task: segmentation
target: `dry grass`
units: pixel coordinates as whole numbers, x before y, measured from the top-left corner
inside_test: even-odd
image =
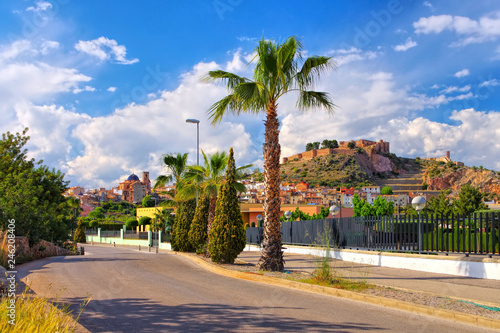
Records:
[[[15,309],[15,325],[10,324],[8,314],[9,309],[7,307],[10,301],[9,297],[4,297],[0,303],[0,316],[2,319],[0,322],[0,332],[21,332],[25,333],[32,332],[74,332],[76,322],[71,316],[67,306],[63,305],[62,309],[57,308],[55,305],[44,298],[37,297],[33,297],[25,292],[16,298]],[[89,301],[88,299],[81,307],[80,312],[76,320],[79,318],[82,311]]]

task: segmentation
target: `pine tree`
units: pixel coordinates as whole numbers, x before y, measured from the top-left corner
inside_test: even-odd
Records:
[[[195,211],[194,217],[189,230],[188,237],[192,247],[196,250],[202,250],[206,244],[208,237],[207,230],[209,207],[209,200],[208,196],[201,196]]]
[[[196,203],[195,198],[191,200],[183,201],[179,204],[176,215],[173,229],[171,242],[172,250],[176,251],[187,252],[191,252],[195,249],[191,245],[189,240],[188,235],[190,228],[191,223],[193,219],[196,207]]]
[[[74,242],[79,243],[86,243],[86,236],[85,231],[81,222],[81,220],[80,220],[76,229],[74,236]]]
[[[244,249],[246,242],[246,237],[236,191],[234,187],[235,179],[235,164],[233,150],[232,147],[230,150],[228,163],[226,171],[226,181],[221,188],[217,199],[215,215],[214,221],[210,232],[209,251],[213,262],[220,262],[233,263],[236,258]]]

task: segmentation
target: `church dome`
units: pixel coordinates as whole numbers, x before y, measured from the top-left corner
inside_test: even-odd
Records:
[[[132,174],[126,179],[129,181],[139,181],[139,177],[137,175],[133,174]]]

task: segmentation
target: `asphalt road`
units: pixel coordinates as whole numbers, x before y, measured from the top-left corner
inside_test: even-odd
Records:
[[[400,332],[479,332],[479,328],[428,317],[328,296],[324,296],[226,277],[207,272],[186,258],[167,252],[157,254],[144,251],[139,252],[136,248],[86,245],[86,256],[52,257],[18,266],[19,277],[37,294],[70,304],[70,308],[76,313],[87,297],[92,298],[78,321],[91,332],[238,332],[331,332],[379,331]]]

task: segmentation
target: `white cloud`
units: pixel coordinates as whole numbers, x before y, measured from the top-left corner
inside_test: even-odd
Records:
[[[111,86],[106,90],[110,92],[115,92],[117,88],[112,86]]]
[[[49,53],[51,51],[49,50],[57,49],[59,48],[60,44],[56,41],[43,41],[41,45],[41,53],[45,55]]]
[[[410,38],[408,38],[404,44],[401,44],[393,47],[395,51],[407,51],[407,50],[416,46],[417,46],[417,43]]]
[[[466,86],[460,88],[455,86],[450,86],[440,91],[440,93],[447,94],[449,94],[453,92],[465,92],[470,91],[471,87],[470,85],[466,85]]]
[[[483,16],[478,20],[473,20],[467,17],[446,15],[441,15],[426,17],[422,17],[417,21],[412,24],[417,34],[438,34],[446,30],[453,31],[461,37],[459,41],[452,43],[451,46],[462,46],[474,43],[483,43],[481,42],[496,40],[500,35],[500,15],[498,12],[491,15]]]
[[[20,55],[32,50],[33,48],[31,42],[27,40],[18,40],[16,41],[15,41],[11,44],[6,46],[2,46],[0,49],[0,62],[17,58]]]
[[[35,3],[37,7],[31,6],[26,9],[26,11],[38,12],[37,13],[53,8],[53,6],[51,3],[44,1],[38,1]]]
[[[500,80],[494,79],[492,79],[490,80],[484,81],[478,85],[480,86],[478,87],[496,86],[499,86],[500,84]]]
[[[470,75],[470,73],[468,69],[463,69],[459,71],[454,74],[455,77],[460,78]]]
[[[378,136],[384,135],[391,144],[391,150],[399,156],[439,157],[444,155],[447,150],[451,151],[452,160],[464,161],[469,165],[480,165],[500,171],[500,160],[495,157],[500,147],[500,131],[498,127],[500,120],[500,112],[482,112],[471,109],[466,109],[459,111],[454,111],[450,118],[458,123],[457,125],[450,125],[431,121],[424,118],[418,118],[411,120],[401,117],[390,120],[386,125],[378,127],[374,132]]]
[[[362,51],[360,48],[352,47],[348,49],[335,49],[327,52],[326,54],[333,57],[339,67],[350,63],[356,61],[361,61],[367,59],[374,59],[378,57],[382,52],[366,51]]]
[[[95,90],[95,88],[91,86],[88,86],[88,85],[81,88],[77,88],[73,89],[73,93],[76,94],[77,94],[84,91],[89,92],[94,92]]]
[[[435,10],[434,9],[433,5],[429,2],[428,1],[424,1],[423,4],[425,6],[431,9],[431,10]]]
[[[115,40],[104,37],[100,37],[94,40],[86,41],[80,41],[75,45],[75,49],[83,53],[85,53],[98,58],[103,61],[106,60],[113,60],[120,64],[133,64],[140,61],[136,58],[129,60],[126,59],[126,47],[118,44]]]

